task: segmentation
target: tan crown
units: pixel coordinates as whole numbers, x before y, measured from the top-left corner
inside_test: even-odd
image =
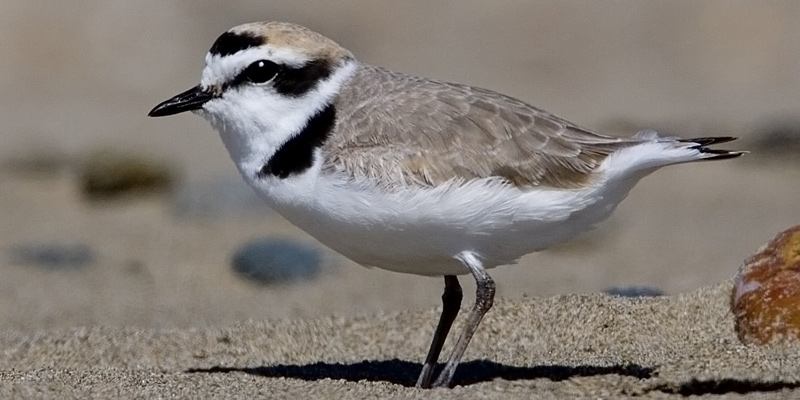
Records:
[[[239,34],[249,34],[263,38],[264,43],[279,48],[286,48],[306,56],[310,59],[324,59],[336,61],[353,57],[352,53],[334,41],[324,36],[299,25],[283,22],[255,22],[240,25],[230,29],[229,32]]]

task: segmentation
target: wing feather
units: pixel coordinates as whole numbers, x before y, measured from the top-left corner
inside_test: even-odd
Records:
[[[642,142],[635,138],[618,138],[606,136],[587,130],[521,101],[489,90],[404,75],[380,68],[362,65],[351,82],[344,86],[336,101],[338,120],[335,134],[325,145],[326,167],[349,173],[355,178],[379,178],[393,184],[432,186],[454,179],[502,178],[519,187],[542,185],[563,188],[583,187],[590,179],[592,171],[614,150]]]

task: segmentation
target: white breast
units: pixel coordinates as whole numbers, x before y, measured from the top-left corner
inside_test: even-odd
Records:
[[[360,264],[400,272],[426,275],[464,274],[470,272],[453,258],[466,249],[480,255],[487,268],[513,263],[521,256],[566,241],[587,230],[608,216],[637,181],[598,182],[595,186],[573,190],[535,188],[524,190],[505,184],[499,179],[476,180],[465,184],[454,182],[435,188],[405,188],[388,191],[367,182],[354,182],[338,175],[321,173],[318,164],[313,171],[281,180],[277,178],[251,179],[250,184],[284,217],[331,248]]]

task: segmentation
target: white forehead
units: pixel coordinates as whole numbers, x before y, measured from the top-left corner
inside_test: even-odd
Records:
[[[260,46],[250,48],[228,55],[223,55],[208,53],[205,58],[206,65],[202,73],[201,84],[204,87],[208,87],[221,84],[230,80],[252,63],[259,60],[268,60],[276,63],[293,67],[301,67],[311,61],[310,57],[306,55],[289,48],[265,44]]]

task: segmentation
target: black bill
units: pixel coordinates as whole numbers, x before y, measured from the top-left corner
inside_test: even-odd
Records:
[[[148,116],[155,117],[167,116],[189,111],[200,109],[204,104],[214,97],[210,92],[204,90],[198,85],[167,100],[157,105],[149,112]]]

